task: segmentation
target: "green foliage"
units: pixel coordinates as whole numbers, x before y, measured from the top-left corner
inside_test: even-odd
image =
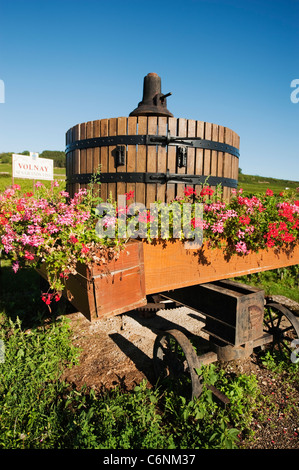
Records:
[[[76,357],[75,352],[69,341],[69,330],[65,320],[60,320],[47,327],[43,326],[38,329],[23,330],[19,318],[15,322],[5,320],[2,315],[0,337],[5,343],[5,361],[0,366],[0,408],[1,412],[0,427],[0,448],[20,448],[43,447],[46,442],[51,442],[57,431],[59,416],[56,412],[59,405],[59,395],[63,390],[63,386],[58,379],[62,372],[64,365],[73,361]]]
[[[69,366],[77,361],[78,353],[71,345],[69,324],[64,318],[50,323],[41,323],[39,327],[25,330],[20,320],[12,321],[2,314],[0,319],[1,327],[0,337],[5,343],[5,362],[0,365],[0,448],[42,448],[153,449],[236,448],[238,435],[250,422],[252,408],[256,406],[255,399],[257,395],[252,379],[244,376],[239,379],[227,377],[215,367],[211,366],[203,371],[206,383],[214,383],[230,396],[231,402],[229,409],[225,410],[215,403],[210,391],[206,387],[199,399],[187,402],[185,398],[178,396],[171,391],[161,393],[159,389],[149,389],[145,381],[138,385],[133,392],[128,393],[117,388],[109,392],[98,393],[84,389],[77,390],[64,383],[60,378],[64,367]]]
[[[243,174],[241,169],[238,176],[238,188],[242,188],[246,194],[251,196],[264,192],[268,188],[274,191],[275,194],[279,194],[281,191],[285,191],[286,188],[295,189],[299,186],[299,182],[267,177],[263,177],[256,175],[249,175]]]
[[[41,158],[46,158],[53,159],[54,161],[54,167],[59,168],[65,168],[66,166],[66,156],[64,151],[57,151],[45,150],[38,156]]]
[[[66,166],[66,158],[65,153],[64,151],[48,150],[43,150],[39,155],[40,158],[46,158],[53,159],[54,161],[54,167],[59,168],[65,168]],[[10,163],[11,165],[12,159],[12,155],[13,153],[17,153],[21,155],[25,155],[30,156],[30,151],[26,150],[22,152],[4,152],[0,153],[0,163]]]
[[[283,295],[299,303],[299,265],[295,265],[293,266],[280,268],[273,270],[258,273],[254,273],[246,276],[242,276],[234,279],[236,281],[259,287],[265,290],[265,295]]]

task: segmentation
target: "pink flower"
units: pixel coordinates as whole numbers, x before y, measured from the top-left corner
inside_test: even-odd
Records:
[[[19,269],[19,262],[17,261],[15,261],[12,266],[13,271],[16,273]]]
[[[33,185],[37,188],[45,186],[42,184],[42,183],[38,181],[38,182],[34,184],[36,185]]]
[[[223,233],[224,229],[224,226],[222,222],[218,222],[214,223],[211,227],[213,233]]]
[[[193,228],[202,228],[200,229],[204,228],[204,224],[202,219],[200,218],[194,218],[191,220],[191,224]]]
[[[104,224],[103,224],[106,228],[111,227],[115,227],[116,221],[116,217],[110,217],[106,216],[105,219]]]
[[[85,245],[82,243],[82,247],[81,252],[83,254],[87,254],[89,252],[89,248]]]
[[[242,241],[239,241],[235,246],[237,252],[240,253],[247,254],[250,252],[247,249],[246,243]]]
[[[74,244],[78,242],[78,239],[73,235],[72,234],[69,238],[72,244],[73,243]]]
[[[34,255],[26,250],[25,251],[25,256],[24,254],[25,259],[30,260],[34,260]]]
[[[21,239],[22,244],[25,245],[30,244],[31,242],[31,236],[30,238],[27,234],[23,233]]]
[[[239,238],[244,238],[245,234],[245,232],[240,230],[237,232],[238,239]]]

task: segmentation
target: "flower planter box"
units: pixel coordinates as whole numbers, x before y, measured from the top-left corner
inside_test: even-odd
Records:
[[[102,319],[121,314],[147,304],[146,295],[152,294],[244,275],[299,264],[299,245],[290,250],[284,249],[269,249],[246,255],[233,254],[229,259],[221,249],[211,249],[205,245],[199,250],[195,248],[185,249],[184,243],[178,240],[149,242],[133,240],[128,243],[118,259],[110,262],[105,266],[94,265],[90,268],[84,265],[78,266],[78,272],[76,276],[70,275],[67,281],[64,295],[68,297],[73,305],[90,321]],[[38,270],[42,276],[46,278],[46,270]]]
[[[151,294],[174,289],[240,276],[262,271],[270,270],[293,265],[299,264],[299,244],[292,249],[284,249],[270,248],[246,255],[241,255],[235,254],[228,258],[222,249],[215,248],[213,249],[203,245],[201,249],[185,249],[183,243],[178,240],[164,242],[162,241],[151,244],[143,242],[145,277],[145,284],[146,294]]]
[[[137,308],[147,304],[145,290],[144,277],[143,246],[139,243],[134,241],[128,243],[124,251],[122,251],[118,259],[110,261],[108,265],[102,266],[95,264],[90,268],[82,264],[77,267],[78,274],[69,276],[65,283],[65,289],[63,294],[72,304],[76,308],[90,321],[111,317]],[[37,270],[41,276],[47,279],[46,267]]]

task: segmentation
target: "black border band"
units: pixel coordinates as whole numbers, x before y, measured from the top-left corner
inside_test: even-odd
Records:
[[[65,151],[66,154],[73,151],[78,150],[106,146],[129,145],[157,145],[182,146],[219,151],[233,155],[239,158],[240,154],[238,148],[225,143],[193,137],[164,136],[154,135],[121,135],[115,136],[99,137],[95,138],[78,140],[67,145]]]
[[[180,183],[190,185],[200,185],[207,184],[211,186],[216,186],[220,184],[223,186],[237,189],[238,181],[234,179],[223,177],[214,176],[196,175],[180,174],[165,172],[167,173],[134,173],[120,172],[118,173],[105,173],[101,174],[96,177],[96,182],[105,183],[118,183],[122,182],[127,183],[165,184],[169,183]],[[81,174],[75,174],[67,177],[67,183],[72,184],[76,183],[83,184],[90,184],[92,177],[92,173],[85,173]]]

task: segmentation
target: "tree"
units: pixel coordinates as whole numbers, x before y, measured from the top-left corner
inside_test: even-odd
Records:
[[[54,161],[54,167],[58,167],[61,168],[66,166],[66,159],[65,152],[61,151],[57,151],[45,150],[40,154],[40,158],[46,158],[53,159]]]
[[[40,158],[44,158],[53,159],[54,163],[54,167],[63,168],[66,166],[66,159],[65,152],[61,151],[57,151],[45,150],[39,155]],[[2,152],[4,153],[0,153],[0,162],[3,163],[11,163],[12,161],[12,154],[16,152]],[[24,150],[24,151],[19,154],[21,155],[25,155],[29,156],[30,154],[29,150]]]

